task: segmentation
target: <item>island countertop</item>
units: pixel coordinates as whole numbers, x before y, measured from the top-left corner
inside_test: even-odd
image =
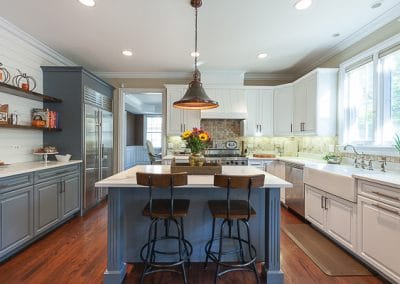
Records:
[[[170,165],[139,165],[112,176],[96,183],[95,187],[120,188],[142,187],[136,183],[136,172],[159,173],[170,173]],[[265,187],[288,188],[292,187],[292,184],[288,182],[254,167],[248,166],[222,166],[222,174],[231,175],[252,175],[265,174]],[[198,188],[207,188],[214,187],[213,182],[213,175],[188,175],[188,185],[183,187]]]

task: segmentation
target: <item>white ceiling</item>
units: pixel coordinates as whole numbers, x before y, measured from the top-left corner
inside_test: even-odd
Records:
[[[125,91],[124,94],[125,96],[126,110],[136,114],[162,114],[162,93],[151,93],[145,92],[141,93]]]
[[[193,60],[189,53],[194,49],[194,10],[190,5],[190,0],[97,0],[94,8],[85,7],[76,0],[38,0],[32,1],[10,0],[0,0],[0,16],[17,26],[73,61],[86,67],[95,72],[188,72],[192,70]],[[246,72],[279,73],[297,73],[312,62],[323,56],[332,48],[378,18],[384,21],[390,20],[387,15],[400,10],[400,0],[384,0],[382,6],[377,9],[369,8],[376,0],[314,0],[310,10],[299,11],[292,8],[296,0],[203,0],[203,5],[199,10],[199,42],[200,60],[206,62],[199,69],[204,70],[240,70]],[[121,55],[122,49],[132,49],[135,54],[129,58]],[[268,59],[260,60],[255,57],[260,51],[269,53]],[[339,37],[331,37],[335,33],[340,33]]]

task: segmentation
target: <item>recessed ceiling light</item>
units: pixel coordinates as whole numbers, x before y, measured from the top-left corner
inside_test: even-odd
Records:
[[[132,56],[133,54],[134,53],[130,50],[123,50],[122,53],[124,56]]]
[[[340,35],[340,33],[335,33],[331,36],[335,37],[339,37]]]
[[[190,55],[193,57],[199,57],[200,55],[200,53],[198,52],[193,51],[193,53],[192,51]]]
[[[95,5],[95,1],[93,0],[78,0],[80,3],[86,6],[90,7],[94,7]]]
[[[257,58],[260,59],[264,59],[269,55],[266,53],[261,53],[257,55]]]
[[[296,2],[294,6],[297,10],[304,10],[310,7],[312,3],[312,0],[300,0]]]
[[[382,6],[382,2],[380,1],[378,1],[374,3],[369,7],[372,9],[376,9]]]

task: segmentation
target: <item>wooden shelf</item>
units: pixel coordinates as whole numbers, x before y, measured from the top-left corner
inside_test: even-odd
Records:
[[[60,103],[63,101],[60,99],[44,95],[36,92],[30,91],[25,91],[20,88],[16,87],[15,86],[3,83],[0,82],[0,92],[2,92],[25,98],[34,100],[39,101],[51,103]]]
[[[63,130],[59,128],[54,128],[38,127],[26,125],[18,125],[4,124],[0,124],[0,128],[17,129],[37,130],[39,130],[51,132],[58,132]]]

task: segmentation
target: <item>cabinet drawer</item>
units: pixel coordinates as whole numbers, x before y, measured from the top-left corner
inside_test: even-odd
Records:
[[[367,181],[362,180],[358,180],[358,192],[359,194],[390,205],[400,208],[400,190],[395,188]]]
[[[36,172],[34,177],[35,183],[35,184],[49,180],[53,178],[57,178],[62,177],[66,175],[77,173],[79,173],[79,164],[75,164],[70,166],[53,168],[54,169],[45,170]]]
[[[25,174],[21,175],[17,175],[0,179],[0,192],[5,192],[19,188],[29,186],[33,184],[33,175],[31,174]]]

